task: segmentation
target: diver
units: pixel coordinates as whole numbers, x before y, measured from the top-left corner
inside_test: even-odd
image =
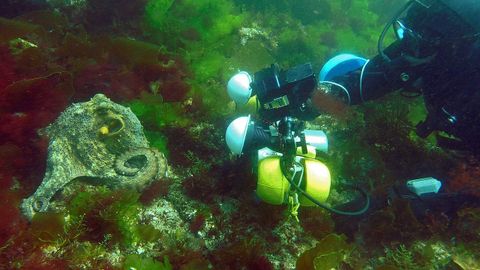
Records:
[[[410,0],[394,16],[381,33],[378,42],[378,55],[369,60],[355,55],[341,54],[326,62],[317,78],[309,63],[283,71],[275,64],[252,75],[242,71],[230,79],[227,89],[230,96],[237,104],[246,104],[251,96],[257,95],[257,107],[262,122],[275,123],[287,122],[290,116],[307,122],[314,119],[322,113],[321,102],[315,101],[324,98],[326,94],[334,97],[349,105],[355,105],[384,96],[388,93],[398,90],[410,95],[423,95],[428,113],[426,119],[417,125],[416,130],[420,137],[426,137],[434,131],[442,131],[450,136],[438,136],[439,145],[461,151],[468,150],[480,155],[480,68],[480,3],[476,0]],[[467,203],[480,202],[477,197],[462,193],[451,194],[442,192],[440,181],[431,177],[424,177],[393,186],[387,197],[373,199],[369,211],[369,197],[360,198],[361,202],[354,201],[334,209],[324,207],[322,201],[310,200],[316,204],[335,213],[346,214],[353,209],[352,215],[363,216],[398,199],[410,200],[413,210],[420,219],[432,211],[454,213],[457,208]],[[240,155],[250,147],[256,148],[272,145],[273,132],[271,127],[253,125],[248,116],[232,122],[227,130],[226,139],[232,152]],[[384,49],[384,40],[387,32],[392,26],[397,39]],[[355,224],[350,218],[344,224],[351,225]]]
[[[480,22],[480,2],[473,0],[416,0],[407,2],[385,27],[378,41],[378,55],[369,60],[352,55],[345,54],[334,57],[323,66],[319,79],[325,85],[319,89],[325,89],[348,104],[353,105],[377,98],[396,90],[411,94],[422,94],[428,111],[428,117],[416,126],[416,133],[424,139],[434,131],[441,131],[451,136],[437,136],[439,145],[456,150],[470,150],[475,154],[480,154]],[[398,39],[384,50],[383,44],[387,30],[392,26]],[[312,92],[312,98],[315,99],[316,92]]]
[[[468,152],[476,156],[480,155],[480,22],[480,2],[476,0],[413,0],[407,2],[384,28],[378,40],[378,55],[369,60],[364,58],[349,54],[344,54],[331,58],[322,68],[319,75],[320,86],[316,89],[338,98],[348,105],[354,105],[381,97],[388,93],[398,90],[409,95],[422,95],[428,112],[426,119],[416,126],[416,133],[424,139],[436,130],[449,136],[436,134],[438,146],[461,152]],[[451,193],[439,192],[441,184],[430,178],[425,178],[416,191],[409,186],[416,182],[400,183],[393,186],[386,198],[372,198],[372,210],[385,205],[396,199],[409,199],[412,209],[419,220],[424,219],[426,214],[435,212],[454,217],[457,209],[465,204],[479,206],[479,198],[467,192]],[[397,40],[384,49],[384,37],[392,26]],[[318,91],[312,91],[311,99],[321,98]],[[346,227],[353,226],[351,220],[338,223]],[[429,191],[423,194],[417,192],[430,184]],[[317,106],[319,112],[323,109]]]

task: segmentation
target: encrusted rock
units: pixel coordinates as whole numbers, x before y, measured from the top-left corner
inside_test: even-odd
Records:
[[[23,201],[21,207],[24,215],[31,219],[36,212],[43,212],[47,210],[50,201],[54,194],[74,179],[86,180],[90,183],[100,185],[106,185],[112,188],[133,188],[141,190],[153,181],[166,175],[167,169],[167,162],[163,154],[150,147],[144,134],[142,125],[130,109],[114,103],[102,94],[97,94],[88,102],[74,104],[65,110],[55,122],[46,128],[46,133],[50,138],[48,150],[47,171],[41,184],[33,195]]]

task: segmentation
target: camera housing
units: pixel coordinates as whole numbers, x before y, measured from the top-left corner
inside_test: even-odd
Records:
[[[254,80],[250,85],[260,104],[259,109],[260,117],[268,121],[276,121],[287,116],[292,116],[302,120],[313,120],[317,115],[308,104],[310,95],[317,85],[317,80],[310,63],[299,65],[287,70],[281,70],[276,64],[272,64],[269,68],[262,69],[254,74]]]

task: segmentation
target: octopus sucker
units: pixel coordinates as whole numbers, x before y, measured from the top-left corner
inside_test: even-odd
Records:
[[[136,186],[136,183],[143,183],[141,184],[149,183],[165,176],[167,169],[167,164],[164,155],[154,148],[136,148],[125,152],[117,157],[114,167],[117,174],[124,176],[119,178],[122,183],[118,184],[127,187]]]

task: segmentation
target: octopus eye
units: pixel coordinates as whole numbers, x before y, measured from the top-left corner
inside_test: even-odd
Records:
[[[112,133],[117,133],[123,129],[124,127],[124,123],[122,119],[120,118],[112,118],[107,121],[106,126],[108,126],[109,131],[112,135]]]
[[[111,136],[116,134],[123,130],[125,126],[125,123],[121,116],[113,114],[114,113],[109,113],[109,114],[101,116],[101,126],[98,131],[102,135],[107,136]]]

